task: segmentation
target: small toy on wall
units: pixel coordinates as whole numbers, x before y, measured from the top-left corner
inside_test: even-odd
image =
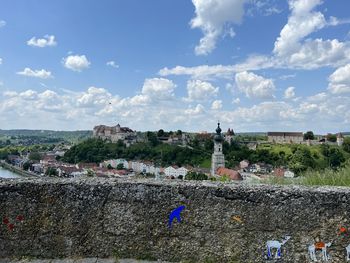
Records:
[[[16,221],[17,222],[21,223],[25,220],[24,219],[23,215],[18,215],[16,218],[14,223],[11,223],[10,219],[7,217],[3,217],[3,225],[4,223],[7,227],[9,231],[13,231],[15,226]]]
[[[281,241],[274,240],[270,240],[266,242],[267,251],[267,255],[266,259],[274,259],[272,258],[278,259],[282,257],[281,253],[281,249],[284,244],[292,237],[290,236],[285,236],[285,239],[280,242]],[[273,254],[273,250],[276,249],[275,254]]]
[[[331,242],[327,243],[321,242],[317,242],[313,244],[312,244],[308,247],[308,251],[311,259],[313,261],[317,261],[317,257],[316,255],[317,251],[321,251],[322,259],[323,261],[327,261],[329,260],[329,256],[327,253],[327,247],[330,247],[332,243]]]
[[[345,248],[346,250],[346,261],[350,261],[350,244]]]

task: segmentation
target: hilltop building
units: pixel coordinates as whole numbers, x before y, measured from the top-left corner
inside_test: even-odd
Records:
[[[221,134],[220,122],[219,124],[218,122],[218,126],[216,130],[216,134],[214,136],[214,152],[212,155],[211,172],[211,174],[213,177],[216,173],[218,168],[221,167],[225,167],[225,163],[224,154],[222,153],[222,149],[223,137]]]
[[[268,132],[267,134],[268,138],[268,141],[272,143],[294,143],[301,144],[303,141],[303,133],[301,132]]]
[[[233,130],[234,129],[231,129],[229,128],[225,135],[225,141],[229,143],[230,144],[231,144],[231,140],[234,138],[235,134]]]
[[[108,140],[112,142],[116,142],[120,140],[122,141],[128,146],[136,142],[137,137],[136,132],[131,129],[127,127],[121,127],[120,124],[115,125],[117,126],[112,126],[112,127],[104,125],[99,125],[94,127],[93,132],[93,137],[98,138],[104,139]]]
[[[337,144],[338,146],[342,146],[344,141],[344,137],[343,137],[342,133],[338,133],[337,136]]]

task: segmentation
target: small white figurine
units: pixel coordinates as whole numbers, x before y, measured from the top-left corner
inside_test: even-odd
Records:
[[[313,261],[317,261],[316,252],[317,250],[321,250],[322,255],[322,259],[325,261],[328,261],[329,258],[327,252],[327,247],[330,247],[332,243],[316,242],[308,247],[308,251],[311,259]]]
[[[277,249],[276,253],[275,254],[275,259],[277,259],[281,258],[281,247],[291,238],[290,236],[286,236],[284,240],[281,242],[280,242],[276,240],[270,240],[266,242],[267,250],[267,259],[272,259],[273,257],[272,253],[272,249]]]
[[[347,253],[346,257],[346,261],[350,261],[350,243],[346,248],[346,255]]]

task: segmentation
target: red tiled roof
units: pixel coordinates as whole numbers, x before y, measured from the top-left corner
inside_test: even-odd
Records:
[[[225,175],[229,176],[231,180],[243,180],[243,179],[240,173],[234,170],[222,167],[220,167],[217,169],[217,173],[219,176],[223,176]]]

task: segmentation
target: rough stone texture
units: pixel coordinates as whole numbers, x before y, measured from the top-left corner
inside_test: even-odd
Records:
[[[307,246],[317,240],[333,243],[329,250],[332,262],[345,262],[345,248],[350,242],[350,235],[338,235],[339,226],[350,227],[348,220],[350,195],[350,188],[317,188],[268,186],[264,185],[250,186],[239,184],[222,184],[214,182],[192,182],[107,179],[42,179],[0,180],[0,258],[26,257],[31,258],[131,258],[150,260],[193,262],[264,262],[265,244],[267,240],[282,240],[285,235],[293,236],[283,247],[283,259],[279,262],[309,262]],[[170,231],[167,225],[169,213],[181,204],[187,206],[182,213],[182,223],[175,223]],[[12,232],[2,221],[2,217],[7,217],[14,225]],[[15,220],[17,215],[23,215],[25,220],[21,223]],[[232,219],[232,216],[241,216],[242,223]]]

